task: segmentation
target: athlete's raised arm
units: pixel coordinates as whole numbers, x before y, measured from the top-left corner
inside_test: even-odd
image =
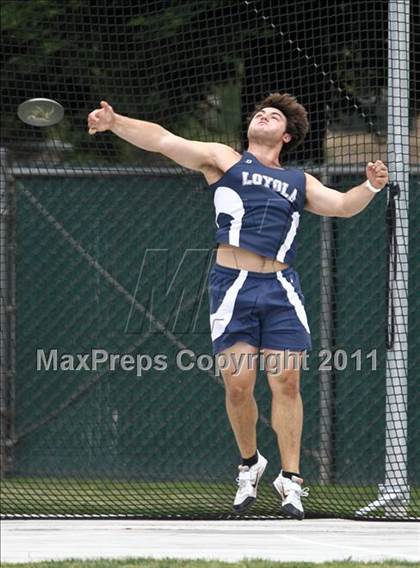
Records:
[[[199,171],[205,171],[209,168],[224,170],[224,164],[226,157],[236,153],[233,149],[222,144],[188,140],[172,133],[159,125],[154,123],[131,118],[115,113],[112,107],[105,101],[101,101],[101,108],[93,111],[88,116],[89,134],[110,130],[121,138],[142,149],[163,154],[183,167]]]
[[[362,211],[370,202],[376,193],[380,191],[388,182],[388,170],[384,163],[379,160],[374,163],[368,162],[366,170],[367,180],[361,184],[344,193],[335,190],[324,186],[321,182],[311,175],[306,173],[306,200],[305,209],[313,213],[324,216],[351,217]]]

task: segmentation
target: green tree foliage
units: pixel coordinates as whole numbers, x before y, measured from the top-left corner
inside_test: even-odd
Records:
[[[88,2],[81,0],[3,0],[1,17],[2,43],[1,51],[2,143],[8,145],[51,138],[70,143],[76,150],[72,156],[76,161],[103,160],[138,161],[143,154],[108,134],[93,139],[86,134],[86,116],[103,99],[108,100],[118,112],[158,122],[184,135],[207,140],[220,140],[239,147],[246,133],[240,130],[246,115],[260,97],[273,90],[288,90],[298,96],[310,110],[312,133],[305,154],[296,154],[297,158],[322,159],[322,141],[327,121],[355,111],[366,122],[379,122],[374,110],[386,83],[386,27],[387,0],[342,0],[332,4],[315,0],[291,0],[287,3],[260,1],[246,3],[240,0],[126,0],[122,2]],[[49,97],[59,100],[67,110],[64,121],[55,128],[37,129],[20,123],[16,116],[17,104],[30,97]]]

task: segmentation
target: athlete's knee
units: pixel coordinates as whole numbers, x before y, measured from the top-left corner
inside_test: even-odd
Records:
[[[226,397],[229,402],[233,406],[240,406],[244,404],[253,398],[253,385],[246,384],[242,383],[237,383],[233,380],[233,382],[225,383],[226,393]]]
[[[274,397],[275,396],[280,396],[292,399],[297,399],[300,395],[300,389],[299,372],[295,370],[289,369],[285,369],[280,374],[270,378],[270,386]]]

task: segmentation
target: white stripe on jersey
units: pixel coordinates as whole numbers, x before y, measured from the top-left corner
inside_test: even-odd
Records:
[[[214,341],[223,334],[225,330],[232,318],[237,296],[245,281],[249,271],[241,270],[239,274],[231,286],[227,290],[221,304],[215,313],[210,315],[210,324],[212,341]]]
[[[292,285],[281,273],[281,271],[277,271],[277,278],[280,283],[286,291],[288,300],[292,304],[299,319],[302,324],[308,333],[310,333],[309,327],[305,310],[303,305],[297,293]]]
[[[300,215],[297,211],[292,214],[292,220],[291,225],[285,239],[278,252],[276,258],[279,262],[284,262],[286,255],[293,243],[299,224],[300,219]]]
[[[216,225],[217,223],[217,218],[220,213],[224,213],[232,217],[229,233],[229,244],[235,246],[239,247],[240,232],[242,227],[242,219],[245,213],[243,202],[238,193],[228,187],[221,186],[215,191],[214,198],[214,202],[216,213]]]

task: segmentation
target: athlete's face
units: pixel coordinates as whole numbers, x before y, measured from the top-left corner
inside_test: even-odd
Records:
[[[287,126],[287,121],[285,115],[278,109],[270,107],[266,107],[255,114],[248,128],[248,140],[259,143],[267,143],[271,144],[286,143],[291,140],[290,134],[286,132]]]

